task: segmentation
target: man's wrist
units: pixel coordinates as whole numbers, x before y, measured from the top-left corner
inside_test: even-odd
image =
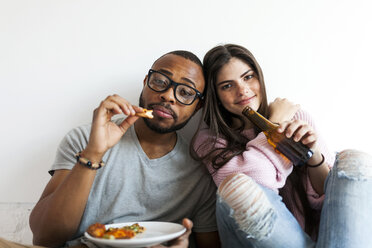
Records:
[[[94,163],[100,163],[98,162],[102,161],[103,157],[104,154],[99,153],[95,152],[92,151],[87,148],[81,151],[81,156],[87,159],[88,159]]]
[[[77,153],[76,153],[75,157],[76,159],[76,163],[77,163],[86,167],[89,169],[93,170],[97,170],[103,167],[106,164],[99,158],[104,156],[97,156],[94,154],[93,154],[89,156],[90,153],[85,151],[81,151]],[[88,153],[88,157],[87,155]]]

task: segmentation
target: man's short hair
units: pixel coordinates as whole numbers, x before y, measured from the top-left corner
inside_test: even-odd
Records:
[[[156,60],[153,64],[154,64],[161,58],[167,55],[171,54],[175,55],[180,56],[193,62],[200,66],[202,69],[202,63],[200,59],[193,53],[188,51],[182,50],[174,50],[176,51],[172,51],[165,54]]]

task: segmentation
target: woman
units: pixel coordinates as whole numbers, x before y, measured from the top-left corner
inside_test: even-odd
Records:
[[[229,44],[211,49],[204,57],[204,67],[206,79],[206,96],[202,119],[206,125],[201,124],[192,141],[192,153],[195,159],[201,160],[207,167],[219,188],[218,192],[220,201],[217,202],[217,217],[220,236],[224,247],[332,247],[338,245],[342,247],[366,247],[371,238],[371,230],[365,230],[363,224],[372,219],[370,213],[367,218],[363,216],[371,206],[372,186],[372,176],[371,159],[365,154],[355,151],[346,151],[339,154],[336,160],[336,167],[329,173],[335,158],[330,154],[321,138],[317,134],[311,117],[301,109],[294,114],[286,111],[287,104],[279,100],[268,106],[264,81],[261,69],[254,57],[246,48],[237,45]],[[250,121],[242,115],[242,111],[247,105],[271,120],[280,123],[279,132],[283,132],[289,137],[308,146],[314,153],[305,166],[293,168],[292,163],[276,152],[268,143],[264,134],[258,131]],[[355,213],[356,202],[363,205],[360,215]],[[366,180],[357,180],[364,175],[369,175]],[[286,207],[278,194],[279,189]],[[322,191],[325,185],[326,192]]]

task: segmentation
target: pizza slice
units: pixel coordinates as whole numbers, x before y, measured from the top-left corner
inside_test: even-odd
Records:
[[[143,109],[143,112],[136,113],[135,115],[141,117],[152,119],[154,117],[153,114],[153,110],[151,110]]]

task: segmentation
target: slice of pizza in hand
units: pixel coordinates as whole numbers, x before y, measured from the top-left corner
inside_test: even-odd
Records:
[[[152,119],[154,117],[152,113],[153,113],[153,110],[151,110],[143,109],[143,112],[138,112],[134,115],[141,117]]]

